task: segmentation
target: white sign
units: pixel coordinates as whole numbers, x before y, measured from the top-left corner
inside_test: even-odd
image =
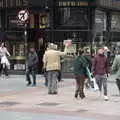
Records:
[[[26,22],[28,20],[29,16],[29,12],[26,10],[22,10],[18,12],[18,19],[22,22]]]
[[[69,40],[64,40],[63,44],[66,46],[71,46],[72,44],[72,40],[68,39]]]

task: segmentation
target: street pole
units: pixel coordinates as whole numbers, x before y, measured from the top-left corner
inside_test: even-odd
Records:
[[[28,53],[28,49],[27,36],[27,23],[25,23],[25,27],[24,32],[25,42],[24,40],[25,44],[25,71],[27,67],[27,59]]]

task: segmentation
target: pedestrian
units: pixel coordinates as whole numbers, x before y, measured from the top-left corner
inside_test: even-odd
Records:
[[[45,63],[43,66],[43,71],[45,79],[45,82],[44,84],[47,88],[48,86],[48,72],[47,74]],[[45,55],[44,53],[43,59],[43,63],[44,63]],[[50,49],[48,48],[47,48],[45,52],[48,52],[46,51]]]
[[[100,48],[102,49],[99,49],[98,54],[93,58],[93,62],[92,67],[93,75],[94,75],[99,88],[100,94],[101,95],[102,87],[103,85],[104,93],[104,100],[108,101],[106,100],[108,100],[107,91],[107,83],[108,69],[108,62],[107,58],[104,54],[104,48]]]
[[[61,68],[58,72],[58,82],[62,82],[63,81],[62,78],[62,68],[64,60],[64,58],[62,57],[60,57],[60,62]]]
[[[116,82],[119,92],[119,96],[120,94],[120,50],[118,50],[118,53],[115,58],[113,62],[112,69],[113,72],[117,73],[116,78]]]
[[[44,66],[47,72],[48,86],[48,94],[57,94],[58,92],[57,86],[58,78],[58,72],[60,69],[61,68],[60,63],[60,57],[66,54],[64,53],[66,52],[62,52],[55,50],[56,45],[52,43],[49,43],[48,47],[49,49],[45,52],[43,62],[44,60]]]
[[[79,95],[82,100],[85,96],[84,89],[85,80],[87,76],[88,77],[87,71],[86,66],[87,68],[86,62],[83,56],[84,51],[85,50],[81,49],[79,50],[79,54],[76,58],[74,64],[74,73],[76,81],[76,85],[75,98],[79,97],[77,96]]]
[[[91,72],[92,66],[92,55],[91,57],[89,48],[86,48],[85,52],[84,53],[84,57],[86,61],[87,66],[89,71]],[[91,82],[90,78],[87,78],[85,84],[86,88],[94,87],[93,86]]]
[[[1,61],[0,74],[3,70],[6,76],[8,76],[8,67],[10,64],[7,58],[7,56],[10,56],[10,54],[5,46],[5,44],[6,43],[2,42],[0,48],[0,63]]]
[[[38,58],[37,54],[34,48],[32,46],[29,51],[27,59],[27,63],[25,64],[27,64],[26,73],[26,79],[28,83],[27,82],[27,86],[30,86],[32,82],[31,83],[30,74],[31,74],[33,79],[33,83],[32,86],[36,86],[36,72],[37,68]]]

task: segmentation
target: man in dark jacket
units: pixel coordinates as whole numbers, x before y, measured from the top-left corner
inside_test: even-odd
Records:
[[[83,54],[84,52],[81,48],[79,51],[79,56],[77,56],[76,60],[75,58],[74,67],[74,73],[76,81],[76,85],[75,98],[79,97],[77,96],[79,95],[82,100],[85,96],[84,91],[84,87],[85,79],[87,75],[87,71],[86,67],[87,67],[85,60],[83,57]]]
[[[28,55],[27,62],[26,75],[26,79],[28,82],[27,86],[31,85],[30,74],[32,74],[33,80],[33,86],[36,86],[36,72],[38,60],[38,57],[33,47],[31,47]]]
[[[100,91],[100,95],[102,90],[102,86],[103,84],[104,94],[104,100],[108,101],[106,100],[108,100],[107,93],[107,83],[108,69],[108,62],[107,58],[104,54],[104,49],[101,48],[98,52],[98,54],[94,57],[93,62],[92,71],[93,69],[93,74],[95,75],[96,81],[98,85]]]

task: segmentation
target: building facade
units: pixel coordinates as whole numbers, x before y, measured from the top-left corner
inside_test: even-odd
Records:
[[[77,52],[79,48],[84,47],[90,48],[91,50],[101,46],[106,45],[114,50],[119,43],[120,39],[120,0],[0,0],[0,16],[1,40],[6,42],[7,47],[8,47],[11,54],[11,70],[25,70],[25,48],[24,41],[25,43],[24,36],[24,24],[22,24],[18,21],[17,16],[18,12],[22,9],[26,9],[30,12],[29,20],[27,24],[27,29],[28,33],[27,36],[28,46],[35,46],[36,49],[39,56],[39,61],[42,69],[42,59],[46,46],[48,42],[53,42],[58,44],[60,50],[62,50],[64,46],[63,45],[63,41],[68,39],[72,39],[73,43],[74,52],[78,53]],[[38,71],[41,72],[41,70]]]

